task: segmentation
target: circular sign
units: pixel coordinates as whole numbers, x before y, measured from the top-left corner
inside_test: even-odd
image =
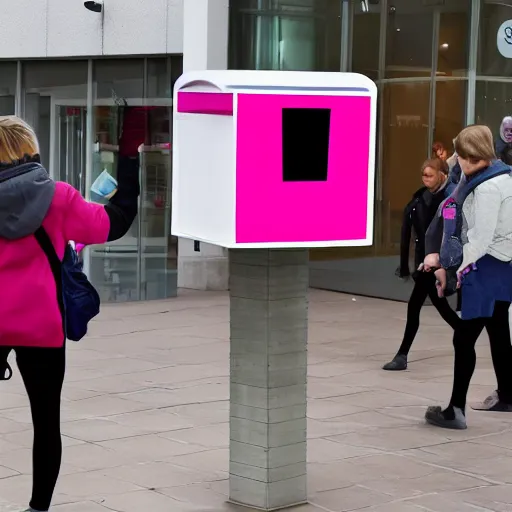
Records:
[[[508,20],[503,23],[500,27],[497,34],[497,47],[500,54],[506,58],[512,58],[512,20]]]

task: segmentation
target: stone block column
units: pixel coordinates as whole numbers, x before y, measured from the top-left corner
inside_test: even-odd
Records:
[[[306,403],[309,255],[307,249],[234,249],[229,251],[231,330],[230,383],[230,501],[268,511],[304,503],[307,499],[306,470]]]

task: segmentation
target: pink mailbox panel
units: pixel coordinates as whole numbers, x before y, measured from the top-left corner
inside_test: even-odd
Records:
[[[236,185],[236,243],[304,242],[364,240],[367,236],[368,178],[371,102],[370,97],[359,96],[274,95],[266,94],[238,94]],[[312,166],[302,165],[306,162],[316,162]],[[317,175],[309,174],[309,166]],[[322,147],[322,132],[326,141]]]

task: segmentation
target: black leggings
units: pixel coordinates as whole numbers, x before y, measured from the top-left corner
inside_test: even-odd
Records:
[[[407,356],[410,350],[419,328],[420,322],[420,312],[428,295],[431,299],[432,303],[444,320],[454,329],[458,325],[460,320],[456,313],[450,306],[446,298],[439,298],[435,284],[436,279],[433,273],[422,272],[418,272],[415,281],[414,287],[408,303],[407,316],[407,320],[403,340],[398,352],[398,354]]]
[[[53,493],[59,475],[62,455],[62,446],[60,430],[60,414],[61,394],[65,371],[65,348],[24,348],[15,348],[17,364],[29,398],[34,430],[33,453],[33,486],[30,506],[36,510],[47,511],[50,507]],[[0,361],[5,361],[11,349],[7,348],[0,348]]]
[[[480,318],[461,321],[455,332],[453,341],[455,352],[453,390],[450,405],[464,409],[466,405],[466,398],[472,376],[474,372],[476,362],[475,343],[485,327],[489,337],[492,360],[497,380],[499,398],[505,403],[512,404],[512,375],[510,371],[510,364],[512,360],[512,349],[509,322],[509,312],[510,302],[496,302],[492,318]]]

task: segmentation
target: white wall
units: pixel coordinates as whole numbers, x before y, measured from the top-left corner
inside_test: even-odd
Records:
[[[183,54],[183,0],[104,0],[104,16],[88,11],[83,4],[83,0],[0,0],[0,10],[2,17],[0,36],[0,58],[28,58],[115,55],[158,54]]]
[[[228,59],[228,38],[229,4],[228,0],[185,0],[184,19],[184,71],[215,69],[227,69]],[[194,242],[188,239],[180,238],[178,242],[178,287],[205,290],[226,290],[228,286],[228,263],[227,252],[224,248],[204,243],[199,244],[199,251],[194,251]]]

